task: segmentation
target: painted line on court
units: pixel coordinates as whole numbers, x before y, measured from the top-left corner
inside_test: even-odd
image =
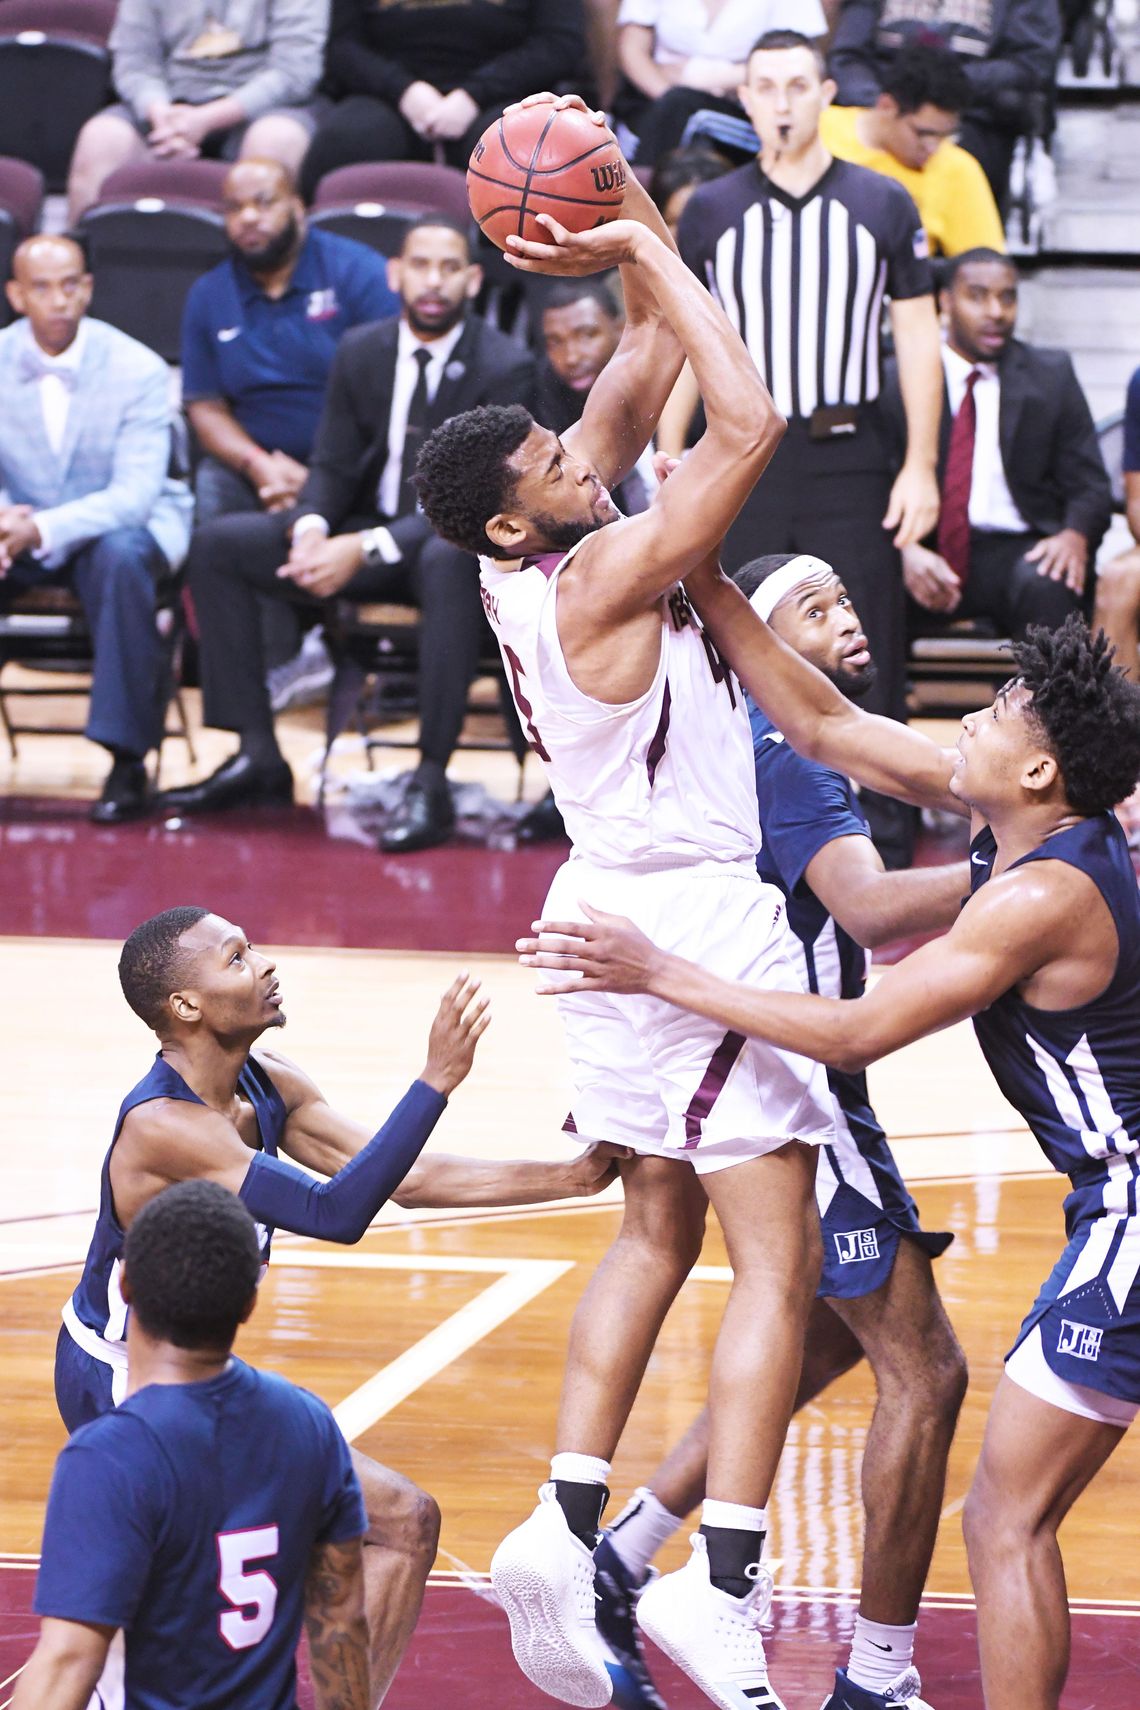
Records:
[[[353,1442],[407,1398],[522,1309],[573,1267],[572,1260],[494,1259],[478,1256],[361,1254],[287,1249],[274,1255],[273,1272],[287,1268],[346,1269],[497,1274],[496,1280],[334,1407],[334,1417],[348,1441]]]

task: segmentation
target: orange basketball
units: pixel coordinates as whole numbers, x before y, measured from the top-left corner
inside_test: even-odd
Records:
[[[583,231],[617,217],[622,207],[626,170],[618,143],[610,131],[592,122],[582,110],[544,104],[512,110],[489,127],[474,147],[467,172],[467,190],[472,213],[485,235],[501,249],[512,234],[531,240],[550,242],[550,234],[534,220],[538,213],[548,213],[570,230]]]

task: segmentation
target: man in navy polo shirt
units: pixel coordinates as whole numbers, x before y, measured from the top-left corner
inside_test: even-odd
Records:
[[[276,161],[252,159],[235,164],[223,186],[226,231],[232,254],[194,283],[187,300],[182,331],[183,393],[192,427],[203,453],[196,479],[197,522],[237,511],[280,511],[292,505],[304,481],[335,349],[347,329],[397,313],[400,302],[389,286],[384,257],[349,239],[306,227],[303,205],[286,169]]]

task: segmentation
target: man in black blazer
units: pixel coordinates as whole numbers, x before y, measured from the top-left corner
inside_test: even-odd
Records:
[[[381,846],[390,851],[420,849],[447,839],[453,824],[445,771],[460,730],[486,623],[480,599],[477,561],[437,537],[417,506],[411,476],[422,439],[449,416],[483,403],[532,403],[534,364],[531,354],[468,311],[482,281],[462,225],[434,214],[412,224],[389,276],[402,301],[401,316],[354,329],[343,338],[334,360],[309,474],[292,512],[223,517],[195,532],[187,572],[198,619],[205,723],[238,731],[241,747],[221,768],[197,785],[165,793],[160,806],[167,813],[190,813],[293,799],[293,777],[277,745],[266,683],[257,605],[258,593],[309,603],[330,599],[410,601],[421,608],[419,697],[421,759],[400,814],[385,833]]]
[[[1019,275],[1008,257],[979,248],[952,259],[939,298],[945,329],[943,356],[945,382],[938,473],[942,506],[936,536],[902,551],[903,571],[916,628],[929,630],[947,617],[987,617],[1006,635],[1021,639],[1030,623],[1057,627],[1071,611],[1085,610],[1087,584],[1098,546],[1112,517],[1111,490],[1089,409],[1067,353],[1030,346],[1014,338]],[[882,403],[900,444],[903,419],[897,376],[888,366]]]

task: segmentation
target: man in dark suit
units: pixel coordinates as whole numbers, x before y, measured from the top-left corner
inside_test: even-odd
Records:
[[[917,627],[929,629],[933,618],[980,617],[991,620],[1003,634],[1022,639],[1029,623],[1058,627],[1070,612],[1085,609],[1088,573],[1112,513],[1111,490],[1089,409],[1067,353],[1027,345],[1013,337],[1017,313],[1018,274],[1008,256],[977,248],[952,260],[939,297],[945,330],[943,357],[945,381],[938,467],[941,507],[937,534],[902,551],[904,577]],[[883,403],[898,437],[904,421],[897,376],[888,370]]]
[[[331,599],[409,601],[421,610],[419,697],[421,758],[401,811],[383,836],[382,847],[392,852],[424,848],[446,840],[454,823],[445,770],[460,731],[484,629],[476,560],[440,539],[417,507],[411,476],[424,435],[455,413],[486,403],[531,403],[535,364],[526,351],[467,311],[482,282],[463,227],[443,215],[417,220],[389,267],[403,307],[399,317],[351,330],[337,349],[307,480],[292,511],[281,515],[240,515],[220,519],[194,534],[188,573],[200,627],[205,722],[240,732],[240,748],[220,769],[197,785],[166,793],[164,811],[189,814],[255,803],[292,801],[293,779],[275,739],[256,607],[259,592],[309,603]]]

